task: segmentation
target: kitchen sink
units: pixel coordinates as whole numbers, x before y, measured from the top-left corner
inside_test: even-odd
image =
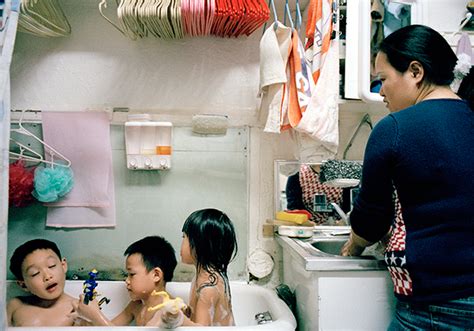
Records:
[[[304,263],[306,270],[381,270],[386,269],[383,253],[383,249],[378,243],[366,248],[361,256],[341,256],[340,253],[343,246],[347,241],[349,237],[348,235],[333,235],[326,233],[319,233],[315,232],[312,238],[305,239],[293,238],[278,236],[278,240],[282,246],[290,248]]]
[[[318,239],[314,240],[311,244],[314,248],[324,253],[325,253],[333,255],[340,255],[341,250],[344,244],[346,243],[347,239],[345,238],[340,238],[336,239]]]
[[[343,246],[347,241],[349,237],[343,237],[339,238],[313,238],[308,241],[309,245],[315,250],[309,249],[315,255],[320,255],[321,253],[336,256],[340,256],[340,253]],[[383,248],[376,244],[366,248],[361,256],[355,258],[370,259],[383,259]]]

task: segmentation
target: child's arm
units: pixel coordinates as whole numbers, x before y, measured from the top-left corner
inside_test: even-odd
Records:
[[[97,301],[95,299],[91,301],[86,305],[83,300],[83,295],[81,295],[79,300],[73,303],[74,310],[79,316],[88,320],[95,326],[112,326],[129,325],[134,318],[133,309],[134,303],[130,302],[124,310],[111,321],[101,311]]]
[[[8,326],[15,326],[14,320],[13,316],[15,311],[20,307],[21,303],[21,301],[17,298],[13,298],[15,299],[10,300],[7,306],[7,320]]]
[[[112,320],[113,325],[130,325],[130,324],[135,318],[135,314],[137,303],[133,301],[130,301],[123,311]]]

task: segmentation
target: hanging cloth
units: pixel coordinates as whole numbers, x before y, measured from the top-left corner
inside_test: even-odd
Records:
[[[298,103],[294,103],[294,96],[291,92],[291,80],[289,95],[289,122],[295,130],[307,134],[313,139],[322,144],[324,148],[332,154],[336,154],[339,142],[338,121],[339,71],[339,56],[338,41],[330,38],[333,31],[334,16],[336,12],[334,6],[336,2],[329,0],[311,0],[306,33],[306,49],[300,63],[304,64],[301,74],[295,70],[297,76],[290,73],[290,78],[298,77],[300,87],[304,86],[301,82],[307,81],[310,87],[308,91],[298,91]]]
[[[325,58],[330,46],[331,36],[333,29],[333,7],[334,0],[311,0],[309,5],[308,14],[308,21],[306,27],[305,55],[311,65],[311,70],[314,82],[317,83],[319,78],[321,69],[324,64]]]
[[[286,70],[291,42],[292,30],[279,22],[275,22],[266,30],[260,42],[260,92],[261,98],[260,113],[268,113],[264,132],[280,133],[282,108],[284,104],[285,92],[287,80]]]
[[[464,77],[468,74],[471,68],[473,61],[473,55],[472,48],[469,35],[465,32],[463,32],[458,42],[457,47],[456,54],[458,58],[457,64],[454,69],[454,79],[450,86],[452,90],[457,93]]]
[[[322,144],[325,149],[333,155],[337,153],[339,142],[338,109],[339,87],[339,45],[337,40],[332,40],[327,56],[318,81],[312,92],[311,98],[305,112],[302,115],[302,117],[295,129],[300,132],[305,133],[314,140]]]
[[[296,30],[293,30],[292,35],[292,42],[288,60],[288,75],[289,75],[287,88],[288,94],[288,112],[282,114],[283,120],[282,129],[287,129],[291,127],[296,127],[299,123],[311,99],[312,91],[314,88],[314,82],[310,67],[307,62],[304,55],[304,49]]]

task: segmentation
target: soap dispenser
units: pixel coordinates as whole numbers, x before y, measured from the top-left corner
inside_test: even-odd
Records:
[[[128,169],[137,170],[165,170],[171,168],[171,158],[172,148],[171,144],[172,138],[172,122],[151,121],[150,115],[146,114],[129,114],[128,120],[125,124],[126,160]]]

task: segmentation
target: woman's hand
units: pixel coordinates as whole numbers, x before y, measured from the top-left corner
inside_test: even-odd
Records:
[[[352,230],[349,237],[349,239],[344,245],[341,250],[341,255],[344,256],[360,256],[363,252],[366,247],[372,245],[372,243],[355,234]]]

